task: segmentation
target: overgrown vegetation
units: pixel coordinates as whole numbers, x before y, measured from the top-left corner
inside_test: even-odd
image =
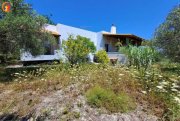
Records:
[[[110,61],[108,56],[105,50],[100,50],[96,52],[95,57],[95,61],[99,63],[106,64],[108,64]]]
[[[96,86],[88,90],[86,94],[89,104],[96,107],[104,107],[108,110],[113,113],[117,112],[121,112],[123,113],[129,111],[133,109],[135,109],[135,105],[133,101],[127,94],[123,93],[117,94],[117,95],[112,91],[108,89],[104,89],[99,86]]]
[[[67,59],[71,64],[75,64],[85,62],[87,62],[89,58],[88,56],[90,53],[94,53],[96,50],[96,48],[93,42],[89,39],[85,37],[79,36],[74,37],[73,35],[70,35],[68,39],[69,40],[63,41],[63,48],[65,56]]]
[[[30,7],[31,6],[23,1],[25,0],[10,0],[13,6],[12,9],[13,10],[9,13],[4,13],[0,8],[0,56],[0,60],[3,64],[7,62],[7,60],[19,59],[22,52],[28,52],[35,56],[41,54],[45,52],[44,43],[45,40],[49,40],[52,44],[55,42],[55,38],[49,33],[45,31],[44,32],[44,27],[48,22],[48,21],[45,17],[38,14],[34,12],[34,10]]]
[[[155,61],[157,57],[157,52],[154,48],[146,46],[147,47],[140,47],[132,46],[128,46],[126,47],[122,47],[120,48],[120,52],[121,52],[127,55],[129,64],[131,66],[135,66],[138,70],[142,69],[147,70]]]
[[[163,105],[159,105],[162,107],[166,107],[165,113],[164,115],[164,119],[168,120],[172,120],[179,119],[180,111],[180,97],[179,93],[180,87],[179,89],[180,83],[179,85],[180,78],[179,76],[171,75],[171,76],[161,70],[160,70],[154,65],[156,67],[152,67],[152,68],[147,70],[143,75],[141,72],[141,71],[134,70],[134,76],[139,80],[142,85],[144,90],[143,93],[147,95],[149,100],[151,100],[155,95],[159,97],[157,99],[156,101],[160,100],[163,101]],[[164,67],[160,67],[161,69]]]
[[[130,46],[126,47],[123,47],[119,50],[127,55],[128,59],[129,67],[133,76],[138,79],[140,84],[141,84],[143,89],[142,92],[143,93],[147,95],[148,100],[150,100],[153,102],[160,103],[159,101],[163,102],[160,106],[165,108],[164,111],[163,119],[166,120],[172,120],[179,119],[180,111],[180,97],[179,93],[180,89],[180,79],[179,72],[177,75],[175,70],[171,71],[171,75],[164,71],[168,68],[176,67],[177,68],[179,64],[173,65],[171,61],[170,63],[166,64],[162,61],[163,62],[157,62],[158,54],[156,50],[154,48],[150,47],[135,47]],[[164,69],[164,66],[166,66],[166,69]],[[172,77],[172,74],[176,74],[174,75]]]
[[[162,49],[163,54],[164,54],[170,58],[172,60],[176,62],[180,62],[180,30],[180,7],[179,5],[174,8],[173,9],[168,15],[166,19],[157,29],[155,33],[154,40],[155,44],[153,45],[156,46],[160,49]]]
[[[42,102],[38,97],[45,94],[66,88],[67,86],[75,84],[80,91],[82,95],[86,95],[88,100],[89,104],[94,107],[105,108],[111,113],[118,112],[128,112],[135,109],[136,105],[140,105],[144,108],[150,113],[167,120],[174,119],[178,119],[179,113],[179,82],[180,78],[176,75],[172,76],[168,76],[165,72],[161,71],[160,67],[153,65],[153,69],[149,70],[143,75],[136,69],[132,67],[128,68],[129,67],[119,65],[115,66],[108,66],[103,65],[87,64],[78,65],[71,67],[71,64],[64,64],[57,65],[51,68],[47,68],[47,71],[43,74],[37,77],[29,75],[32,73],[24,74],[26,73],[16,74],[16,78],[17,78],[15,82],[3,83],[0,84],[0,92],[5,92],[8,90],[14,90],[7,94],[1,101],[0,106],[1,112],[13,112],[13,109],[17,109],[19,105],[25,105],[20,115],[27,113],[32,107],[28,105],[24,104],[24,102],[29,101],[29,96],[25,97],[21,97],[19,94],[23,92],[30,92],[28,93],[36,92],[36,95],[31,95],[31,98],[35,96],[35,98],[31,100],[31,104],[35,106],[36,104]],[[17,100],[17,95],[19,95]],[[28,108],[29,110],[25,109]]]
[[[128,58],[128,65],[120,65],[112,66],[108,65],[109,61],[107,54],[104,50],[98,51],[95,55],[99,64],[86,64],[87,60],[90,53],[94,53],[96,49],[93,42],[92,42],[87,38],[80,36],[73,37],[75,36],[70,35],[67,41],[63,41],[63,49],[68,62],[59,64],[54,66],[29,68],[27,67],[10,70],[2,66],[0,69],[0,79],[4,79],[0,83],[0,114],[15,113],[21,117],[33,112],[42,101],[42,96],[50,95],[54,92],[60,91],[59,93],[70,86],[75,85],[79,92],[70,94],[73,99],[80,95],[87,98],[88,104],[95,108],[103,109],[104,108],[111,113],[122,113],[135,110],[137,106],[142,107],[146,113],[152,114],[158,116],[160,120],[175,121],[180,119],[180,63],[174,63],[170,60],[166,61],[163,56],[160,62],[157,62],[158,58],[158,53],[151,42],[146,42],[145,45],[151,45],[144,47],[136,47],[130,46],[124,47],[120,47],[120,51],[124,53]],[[13,0],[12,1],[15,5],[11,14],[0,13],[1,18],[0,21],[0,42],[0,54],[2,54],[5,61],[10,57],[13,56],[19,57],[20,50],[28,51],[36,55],[43,50],[42,49],[43,40],[49,37],[53,40],[48,33],[42,33],[42,27],[47,20],[43,17],[33,13],[33,11],[20,0],[17,3]],[[156,46],[160,47],[168,58],[173,60],[179,62],[179,22],[179,7],[173,10],[169,15],[165,23],[164,22],[156,32],[155,41]],[[68,105],[61,114],[66,115],[65,119],[69,120],[81,117],[81,113],[69,110],[73,107]],[[49,109],[45,109],[40,120],[51,114]],[[22,8],[22,11],[17,11],[16,7]],[[82,107],[82,103],[78,103],[78,107]]]

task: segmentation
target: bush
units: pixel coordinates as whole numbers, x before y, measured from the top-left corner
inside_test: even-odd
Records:
[[[120,112],[126,112],[135,108],[135,105],[130,97],[123,93],[116,95],[113,91],[101,88],[100,86],[95,86],[95,87],[88,90],[86,94],[87,99],[89,104],[91,105],[99,108],[100,107],[104,107],[109,111],[113,113]]]
[[[156,61],[158,55],[156,50],[154,48],[148,47],[136,47],[130,46],[128,47],[122,47],[120,48],[120,52],[121,52],[127,55],[129,62],[130,66],[132,65],[136,67],[137,69],[141,69],[142,68],[146,70],[146,69],[152,65],[152,63]]]
[[[100,50],[95,54],[95,58],[96,62],[106,64],[110,62],[109,58],[105,50]]]
[[[76,39],[74,36],[70,35],[67,41],[63,41],[63,45],[62,45],[64,52],[65,55],[68,60],[71,64],[75,64],[80,63],[87,61],[88,54],[93,53],[96,51],[96,48],[93,42],[88,38],[80,36],[76,36]]]
[[[46,71],[46,69],[50,68],[52,67],[45,67],[33,66],[29,66],[31,67],[27,67],[11,68],[2,68],[3,72],[3,73],[0,74],[0,80],[1,78],[0,82],[8,81],[12,81],[17,78],[25,79],[29,79],[42,76]]]

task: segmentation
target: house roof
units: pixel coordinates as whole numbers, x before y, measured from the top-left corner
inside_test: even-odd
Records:
[[[144,39],[135,35],[131,34],[117,34],[107,33],[103,33],[103,36],[116,37],[126,37],[134,39],[141,41],[144,41]]]
[[[49,30],[45,30],[45,31],[57,36],[60,36],[60,34],[56,31]]]

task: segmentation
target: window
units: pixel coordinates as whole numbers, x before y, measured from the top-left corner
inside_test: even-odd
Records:
[[[52,44],[52,43],[48,41],[48,40],[44,42],[45,52],[44,54],[47,55],[54,55],[54,51],[59,49],[60,44],[59,41],[59,36],[54,36],[56,40],[55,43]]]
[[[53,55],[55,53],[52,53],[51,49],[52,51],[51,46],[51,45],[49,41],[45,41],[44,45],[45,49],[45,53],[43,54],[48,55]]]
[[[109,52],[109,45],[107,44],[105,44],[105,51],[108,52]]]

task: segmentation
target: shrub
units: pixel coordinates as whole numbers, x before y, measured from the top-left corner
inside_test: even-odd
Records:
[[[116,95],[113,91],[101,88],[100,86],[95,86],[95,87],[88,90],[86,94],[87,99],[89,104],[91,105],[99,108],[100,107],[104,107],[108,110],[113,113],[118,112],[126,112],[135,108],[135,105],[130,97],[123,93]]]
[[[63,66],[59,64],[60,65],[54,65],[56,66],[51,65],[47,65],[35,66],[29,66],[19,67],[15,68],[11,67],[6,68],[2,67],[0,69],[0,82],[4,82],[18,80],[30,80],[32,79],[41,77],[48,72],[49,72],[49,70],[57,68],[63,68],[67,69],[68,68],[67,66],[66,68],[67,64],[63,64]]]
[[[150,69],[146,70],[146,71],[143,76],[140,71],[138,74],[137,71],[134,71],[135,77],[138,78],[139,82],[144,89],[143,88],[142,94],[143,92],[146,96],[147,94],[147,98],[150,104],[154,104],[150,107],[154,110],[158,104],[162,111],[164,112],[162,112],[158,114],[160,117],[163,117],[163,120],[171,120],[173,121],[180,118],[180,98],[179,91],[180,87],[179,82],[180,77],[178,77],[178,73],[176,76],[176,71],[174,70],[178,69],[178,65],[176,64],[167,64],[167,62],[166,61],[164,66],[162,62],[162,64],[157,67],[154,64],[153,67]],[[160,69],[158,69],[159,67],[160,66]],[[165,70],[162,69],[164,68]],[[167,69],[166,67],[167,65]]]
[[[157,52],[154,48],[148,47],[136,47],[130,46],[128,47],[122,47],[120,48],[120,52],[121,52],[127,55],[129,62],[130,66],[132,65],[138,68],[139,69],[144,68],[145,70],[152,65],[153,61],[154,63],[157,57]]]
[[[108,56],[105,50],[99,50],[95,55],[96,60],[99,64],[100,63],[106,64],[110,62],[108,61],[110,61]]]
[[[96,48],[93,42],[88,38],[80,36],[76,36],[76,38],[71,35],[70,35],[67,41],[63,41],[63,45],[62,46],[64,50],[64,53],[66,57],[71,64],[75,64],[85,62],[87,60],[88,54],[93,53],[96,51]]]
[[[28,75],[31,75],[33,77],[38,77],[45,73],[45,68],[37,67],[38,66],[33,66],[31,67],[27,67],[11,68],[5,68],[3,69],[3,73],[1,73],[1,79],[0,82],[3,81],[1,82],[6,81],[13,81],[13,79],[21,77],[20,78],[26,77]],[[3,76],[4,78],[3,80],[2,78]],[[27,77],[28,78],[30,76]]]

